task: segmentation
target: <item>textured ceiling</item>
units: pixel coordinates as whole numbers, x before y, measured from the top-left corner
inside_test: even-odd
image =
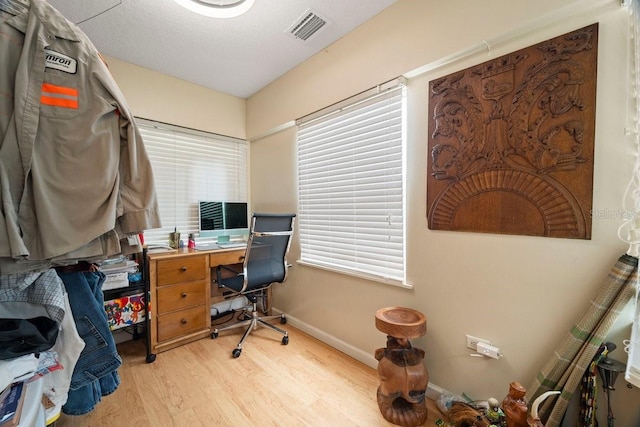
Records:
[[[252,9],[237,18],[223,19],[203,17],[181,7],[172,0],[49,0],[50,4],[82,29],[103,54],[225,93],[243,98],[247,98],[297,65],[332,43],[395,2],[397,0],[256,0]],[[287,32],[291,26],[309,9],[328,20],[328,24],[306,41],[297,40]]]

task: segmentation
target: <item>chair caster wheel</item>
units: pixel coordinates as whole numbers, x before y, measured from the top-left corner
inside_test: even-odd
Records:
[[[287,345],[289,342],[289,338],[290,337],[286,336],[282,338],[282,345]]]
[[[234,358],[238,358],[241,354],[241,349],[234,349],[232,352],[233,359]]]
[[[284,316],[280,318],[280,324],[284,324],[283,325],[287,323],[287,321],[286,316],[285,318]]]
[[[156,354],[148,354],[146,358],[146,363],[153,363],[156,359]]]
[[[216,339],[218,336],[219,335],[218,332],[212,332],[211,335],[211,339]]]

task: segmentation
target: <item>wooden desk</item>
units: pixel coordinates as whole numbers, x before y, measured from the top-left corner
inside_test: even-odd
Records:
[[[219,265],[241,263],[245,253],[245,248],[212,249],[207,251],[186,249],[148,254],[150,293],[149,297],[150,313],[150,333],[151,351],[156,354],[196,340],[210,336],[211,323],[210,310],[211,304],[223,300],[222,293],[215,283],[212,284],[212,269]]]

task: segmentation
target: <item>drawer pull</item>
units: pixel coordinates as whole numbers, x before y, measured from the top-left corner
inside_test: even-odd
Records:
[[[181,295],[182,298],[186,298],[187,297],[187,293],[186,292],[182,292]]]
[[[183,317],[180,321],[180,322],[182,325],[186,325],[188,323],[186,319],[184,318]]]
[[[183,272],[186,272],[187,271],[187,267],[186,266],[183,266],[179,269]]]

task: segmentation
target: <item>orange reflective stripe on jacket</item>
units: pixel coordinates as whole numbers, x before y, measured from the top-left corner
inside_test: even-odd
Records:
[[[40,100],[42,104],[67,108],[78,109],[78,90],[74,88],[59,86],[48,83],[42,83],[42,92]]]

